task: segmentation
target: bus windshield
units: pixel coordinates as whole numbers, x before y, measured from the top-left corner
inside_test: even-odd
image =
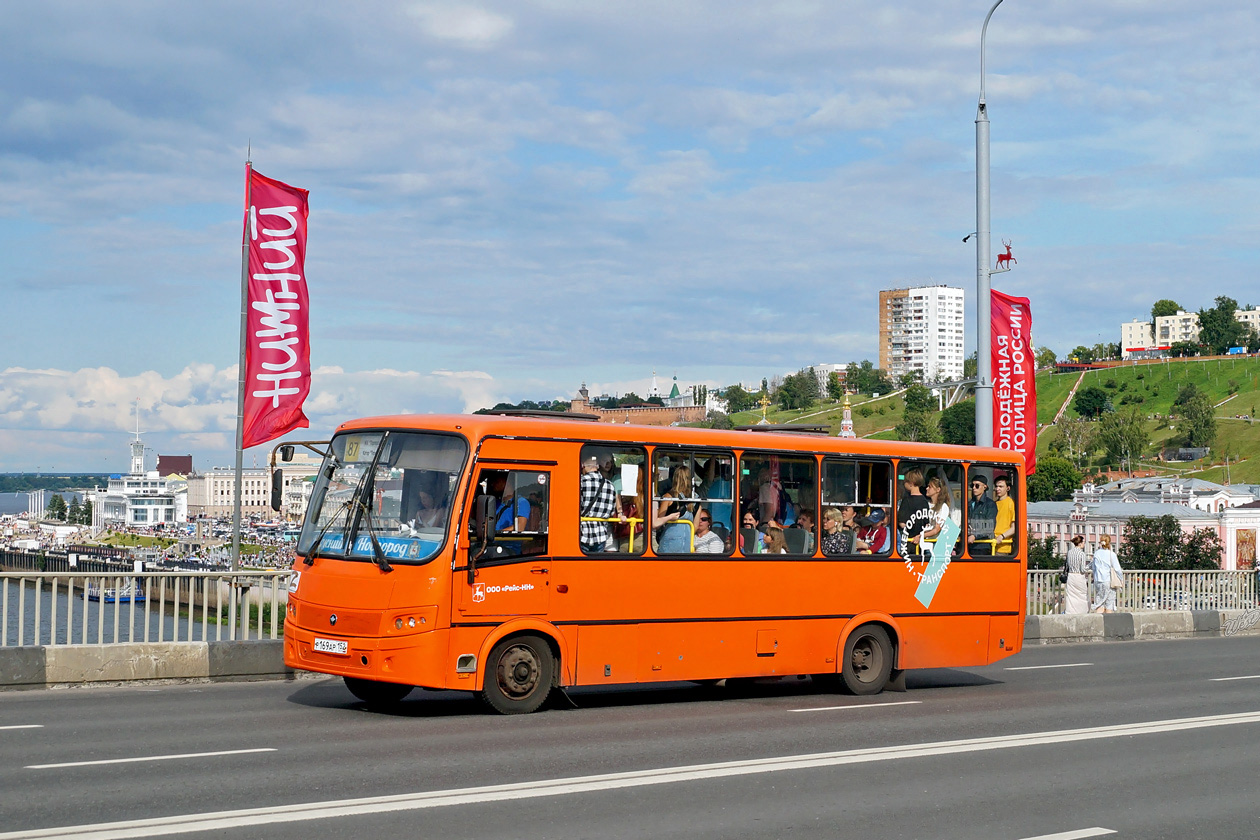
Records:
[[[299,555],[312,553],[358,560],[376,560],[373,536],[388,562],[424,562],[436,555],[443,545],[448,528],[455,491],[469,449],[463,437],[442,434],[386,431],[349,432],[335,437],[316,481],[297,548]]]

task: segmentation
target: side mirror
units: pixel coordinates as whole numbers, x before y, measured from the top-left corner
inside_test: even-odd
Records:
[[[273,469],[271,479],[270,505],[273,511],[279,512],[282,508],[284,475],[283,470],[277,469]]]
[[[287,463],[292,461],[294,456],[295,448],[292,444],[287,444],[279,447],[279,454],[282,461]]]

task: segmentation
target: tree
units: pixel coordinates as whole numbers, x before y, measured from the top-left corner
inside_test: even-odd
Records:
[[[1069,359],[1077,363],[1088,364],[1095,361],[1095,357],[1091,348],[1080,345],[1069,352]]]
[[[1102,389],[1095,386],[1089,386],[1078,390],[1073,400],[1073,409],[1082,417],[1098,417],[1107,411],[1110,403],[1107,393]]]
[[[737,383],[726,387],[722,392],[723,398],[727,401],[729,412],[734,413],[749,410],[754,406],[756,397]]]
[[[1096,426],[1081,418],[1065,418],[1058,423],[1059,435],[1058,441],[1063,441],[1063,450],[1074,463],[1079,466],[1096,447]]]
[[[1180,569],[1189,570],[1203,570],[1220,569],[1223,550],[1219,536],[1216,531],[1206,528],[1199,528],[1188,534],[1182,534],[1181,559]]]
[[[1173,357],[1181,358],[1198,356],[1201,349],[1200,345],[1194,342],[1188,341],[1179,341],[1171,344],[1169,348],[1169,355]]]
[[[1082,475],[1069,460],[1051,455],[1040,457],[1037,461],[1035,473],[1027,478],[1027,493],[1029,502],[1048,501],[1065,501],[1071,499],[1073,491],[1081,486]]]
[[[80,503],[77,497],[73,497],[67,509],[66,521],[70,524],[80,524],[82,515],[82,511]]]
[[[827,386],[827,398],[838,401],[844,397],[845,393],[844,384],[838,371],[833,371],[828,375]]]
[[[718,429],[732,429],[733,425],[728,415],[716,410],[708,410],[704,425],[709,428]]]
[[[978,374],[978,357],[976,352],[973,352],[964,359],[963,372],[963,379],[975,378]]]
[[[775,397],[782,407],[788,410],[809,408],[817,402],[819,393],[817,380],[811,367],[785,377],[775,393]]]
[[[938,426],[944,443],[962,445],[975,445],[975,399],[968,399],[960,402],[944,410],[939,417]]]
[[[869,360],[864,360],[860,363],[851,363],[846,370],[846,386],[857,393],[872,394],[876,393],[885,394],[894,390],[892,381],[884,371],[875,367]]]
[[[1108,462],[1126,464],[1128,469],[1132,469],[1133,460],[1140,458],[1150,443],[1150,435],[1145,426],[1144,415],[1136,408],[1128,411],[1107,413],[1099,423],[1098,437],[1099,443],[1106,451]]]
[[[81,520],[80,524],[91,525],[93,520],[93,505],[90,499],[85,501],[81,510]]]
[[[1042,346],[1036,350],[1035,358],[1037,369],[1047,369],[1052,368],[1056,365],[1057,361],[1056,355],[1052,349],[1048,347]]]
[[[1178,409],[1182,419],[1179,424],[1186,447],[1211,447],[1216,440],[1216,428],[1215,409],[1209,397],[1193,383],[1188,383],[1181,388],[1173,404],[1174,409]]]
[[[1118,554],[1124,566],[1133,569],[1150,570],[1177,569],[1181,559],[1181,527],[1176,517],[1169,515],[1159,517],[1134,516],[1128,520],[1123,544],[1119,548]]]
[[[1155,518],[1136,516],[1129,519],[1124,542],[1120,547],[1119,554],[1125,566],[1132,569],[1155,570],[1200,570],[1219,569],[1223,549],[1216,531],[1205,528],[1197,529],[1186,535],[1175,516],[1166,515]]]
[[[1063,566],[1063,561],[1057,554],[1055,550],[1055,537],[1048,536],[1043,539],[1034,537],[1030,531],[1028,537],[1028,569],[1048,569],[1059,568]]]
[[[1210,309],[1200,309],[1199,314],[1200,329],[1199,343],[1205,346],[1213,354],[1219,355],[1227,352],[1230,347],[1247,346],[1254,338],[1255,332],[1254,328],[1237,320],[1234,313],[1239,308],[1235,299],[1225,296],[1218,296],[1215,300],[1215,306]]]
[[[67,507],[63,497],[59,494],[53,494],[48,503],[46,509],[46,513],[49,518],[60,521],[65,521],[67,512]]]
[[[906,441],[933,442],[940,442],[940,433],[935,420],[931,414],[927,412],[906,410],[902,422],[895,427],[894,432],[899,440]]]
[[[920,384],[912,384],[905,392],[905,409],[902,422],[895,427],[895,432],[900,440],[909,441],[940,442],[941,438],[940,431],[931,411],[935,408],[935,401],[929,389]]]
[[[936,406],[936,400],[927,387],[921,384],[912,384],[906,388],[904,396],[906,407],[906,412],[932,412]]]
[[[917,383],[922,383],[923,376],[921,371],[911,371],[901,375],[897,380],[898,387],[903,389],[908,388]]]
[[[1156,319],[1160,317],[1171,316],[1183,310],[1179,303],[1169,299],[1161,299],[1154,303],[1151,310],[1151,323],[1153,334],[1156,327]]]
[[[631,391],[626,393],[620,400],[620,404],[623,405],[642,404],[645,400],[636,393]]]

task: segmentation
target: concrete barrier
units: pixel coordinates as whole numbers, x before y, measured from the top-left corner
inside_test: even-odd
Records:
[[[1026,618],[1024,644],[1051,644],[1179,638],[1194,638],[1241,635],[1260,635],[1260,610],[1228,610],[1224,611],[1141,611],[1075,615],[1031,615]]]
[[[138,643],[0,648],[0,688],[37,688],[137,681],[221,681],[259,679],[292,679],[302,673],[286,668],[283,662],[283,640],[252,640],[181,643]]]

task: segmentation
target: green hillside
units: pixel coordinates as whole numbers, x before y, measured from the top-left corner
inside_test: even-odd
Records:
[[[1180,388],[1190,382],[1205,392],[1217,407],[1217,438],[1211,457],[1203,461],[1185,464],[1166,464],[1148,460],[1144,466],[1216,481],[1225,480],[1224,455],[1231,456],[1230,481],[1234,483],[1260,483],[1260,428],[1244,417],[1255,417],[1260,405],[1260,358],[1243,357],[1236,359],[1173,359],[1161,364],[1129,366],[1090,371],[1083,374],[1043,374],[1038,376],[1038,420],[1044,424],[1050,422],[1079,378],[1081,388],[1096,387],[1103,389],[1117,409],[1139,408],[1147,417],[1152,439],[1152,454],[1163,446],[1176,445],[1179,432],[1154,416],[1170,414]],[[1038,453],[1046,453],[1057,432],[1052,426],[1042,429],[1038,443]],[[1070,405],[1064,416],[1074,418],[1079,416]]]
[[[876,436],[891,437],[890,429],[901,422],[904,411],[904,402],[899,391],[876,399],[863,395],[855,395],[850,397],[855,433],[860,437]],[[826,401],[807,410],[783,410],[776,405],[769,406],[765,417],[771,424],[808,424],[828,426],[831,434],[838,434],[843,417],[843,402]],[[734,413],[729,417],[734,425],[750,425],[758,423],[763,417],[759,410]]]

